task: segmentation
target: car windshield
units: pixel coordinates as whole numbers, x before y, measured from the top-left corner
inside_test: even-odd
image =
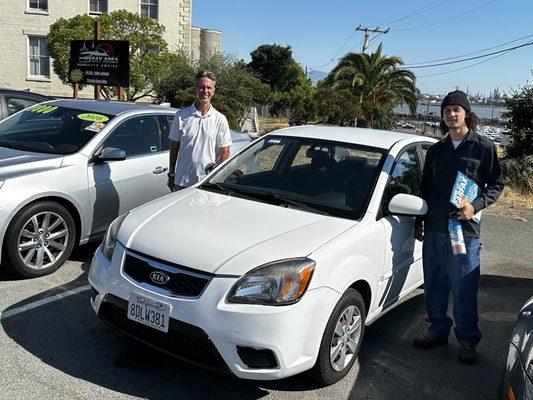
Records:
[[[247,150],[230,161],[201,186],[201,188],[226,194],[274,204],[281,206],[345,218],[359,220],[363,216],[385,158],[386,150],[346,143],[306,138],[275,136],[269,136],[256,143]]]
[[[78,151],[113,118],[113,115],[90,112],[85,110],[58,106],[53,104],[39,104],[31,107],[0,122],[0,146],[29,151],[54,154],[70,154]]]

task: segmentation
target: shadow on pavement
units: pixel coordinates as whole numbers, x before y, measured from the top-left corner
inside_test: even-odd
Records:
[[[400,304],[367,329],[357,367],[342,381],[330,387],[320,388],[303,375],[272,382],[246,381],[200,369],[153,350],[115,332],[96,317],[89,304],[89,293],[85,292],[4,319],[0,322],[6,334],[20,346],[50,366],[66,374],[117,392],[148,399],[223,398],[257,399],[278,391],[292,392],[291,398],[309,396],[324,398],[383,399],[478,399],[495,398],[502,369],[505,361],[509,339],[519,308],[532,295],[533,279],[485,275],[481,279],[480,300],[480,324],[484,337],[479,347],[479,358],[476,366],[462,366],[456,360],[457,344],[453,338],[448,346],[426,351],[414,349],[411,344],[412,338],[425,329],[423,296],[418,295]],[[50,291],[34,296],[40,298],[54,292]],[[345,389],[346,380],[355,382]],[[86,271],[89,265],[87,261],[82,268]],[[80,287],[86,282],[75,282]]]

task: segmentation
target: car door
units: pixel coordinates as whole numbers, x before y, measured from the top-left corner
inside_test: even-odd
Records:
[[[386,249],[384,268],[383,288],[380,299],[379,305],[385,307],[395,302],[405,291],[409,290],[423,278],[422,267],[422,243],[414,239],[414,217],[409,216],[389,215],[384,210],[384,215],[381,219],[385,231]],[[393,165],[389,181],[383,196],[383,209],[387,211],[389,201],[397,194],[402,193],[414,195],[418,195],[422,172],[422,166],[417,145],[411,145],[400,152]]]
[[[168,151],[167,138],[162,136],[161,121],[158,115],[143,115],[129,118],[118,125],[106,138],[99,148],[116,148],[126,151],[126,160],[94,162],[88,166],[88,177],[90,197],[93,209],[92,235],[103,233],[111,221],[119,215],[149,201],[169,193],[169,189],[166,185],[168,166]]]

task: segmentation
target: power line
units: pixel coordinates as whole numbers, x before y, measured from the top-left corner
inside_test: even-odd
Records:
[[[492,3],[498,0],[491,0],[479,6],[462,13],[456,15],[452,17],[448,18],[428,24],[410,28],[398,29],[397,29],[392,30],[395,32],[408,31],[420,29],[432,26],[450,21],[461,17],[475,11]]]
[[[414,66],[406,66],[401,69],[410,68],[408,69],[426,68],[440,66],[447,65],[464,62],[473,60],[486,57],[493,55],[510,51],[526,46],[533,45],[533,41],[530,41],[517,46],[485,54],[477,56],[459,60],[451,61],[440,63],[426,65]]]
[[[430,10],[443,5],[447,3],[452,0],[447,0],[439,4],[437,4],[432,7],[429,7],[435,3],[439,3],[440,1],[441,0],[436,0],[431,2],[425,6],[410,13],[404,16],[386,23],[380,25],[391,25],[403,20],[407,19],[425,12],[430,11]]]
[[[487,62],[491,60],[504,55],[511,50],[506,51],[508,52],[498,54],[488,59],[480,61],[471,65],[456,69],[439,73],[432,74],[426,75],[418,75],[416,76],[417,78],[428,77],[443,75],[459,71],[473,67],[482,63]]]
[[[523,37],[506,42],[495,46],[483,49],[473,52],[460,55],[452,57],[449,57],[440,59],[421,62],[416,62],[408,64],[409,65],[405,67],[417,65],[437,62],[451,60],[458,58],[467,56],[480,53],[484,51],[490,50],[507,45],[508,44],[516,42],[533,36],[533,34],[531,34]]]
[[[344,48],[348,42],[352,39],[356,32],[355,29],[342,46],[328,62],[316,68],[312,68],[315,70],[317,70],[326,66],[334,62],[337,56]]]

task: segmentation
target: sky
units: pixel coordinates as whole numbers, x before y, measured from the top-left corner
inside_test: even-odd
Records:
[[[373,52],[382,41],[384,54],[402,57],[406,66],[426,65],[432,61],[471,54],[460,58],[475,57],[533,41],[533,0],[372,0],[368,1],[340,0],[261,0],[192,0],[192,25],[198,27],[222,30],[222,52],[233,54],[249,63],[251,51],[263,44],[291,45],[295,60],[305,68],[329,72],[343,55],[351,51],[360,51],[364,34],[355,30],[357,26],[383,29],[390,28],[389,32],[376,37],[372,34],[367,52]],[[533,44],[515,50],[492,56],[466,62],[435,67],[411,69],[417,75],[417,85],[422,93],[443,94],[457,87],[472,94],[481,93],[487,95],[496,88],[507,93],[533,81]],[[458,71],[451,71],[468,66],[472,66]]]

